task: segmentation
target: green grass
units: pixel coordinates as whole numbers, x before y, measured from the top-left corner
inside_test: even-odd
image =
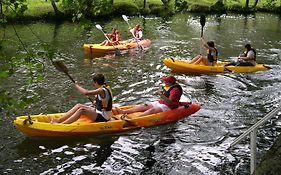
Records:
[[[54,11],[50,1],[48,0],[49,1],[43,0],[27,0],[28,9],[25,13],[26,16],[42,16],[49,13],[54,13]]]
[[[26,16],[35,17],[40,17],[46,15],[54,14],[54,11],[52,6],[50,0],[27,0],[28,9],[25,13],[24,15]],[[156,13],[156,14],[162,11],[165,11],[163,4],[161,0],[146,0],[146,9],[148,9],[148,13]],[[114,6],[116,6],[120,5],[120,6],[122,10],[126,10],[127,9],[122,9],[126,3],[128,6],[134,6],[138,7],[139,10],[144,8],[143,7],[143,0],[114,0]],[[268,0],[259,0],[257,7],[258,10],[268,10],[268,11],[279,8],[281,3],[280,0],[275,0],[274,3],[268,4]],[[245,5],[245,0],[226,0],[228,1],[224,1],[225,5],[228,10],[242,10],[242,12]],[[194,5],[205,6],[209,7],[213,5],[218,1],[216,0],[184,0],[189,3],[187,4]],[[174,7],[175,0],[172,0],[169,5],[173,11]],[[250,1],[250,7],[253,5],[254,1]],[[57,6],[60,11],[60,7],[59,3],[57,3]],[[9,17],[9,13],[5,13],[8,15]]]

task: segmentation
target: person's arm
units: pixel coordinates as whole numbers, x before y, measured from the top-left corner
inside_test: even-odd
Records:
[[[170,91],[170,95],[169,98],[165,96],[162,92],[163,91],[159,91],[157,92],[161,99],[163,100],[168,104],[178,103],[179,102],[181,97],[181,93],[179,89],[178,88],[174,88]]]
[[[159,91],[161,90],[157,91],[157,93],[160,97],[160,98],[166,102],[167,104],[171,104],[174,102],[172,101],[163,94],[163,91]]]
[[[201,37],[202,46],[206,48],[207,49],[209,49],[213,51],[217,51],[214,49],[216,48],[210,47],[209,46],[203,37],[202,39]]]
[[[104,92],[103,91],[100,87],[100,89],[92,90],[88,90],[82,87],[77,83],[79,82],[75,82],[75,86],[80,93],[88,96],[89,95],[96,95],[101,94],[99,95],[104,96]]]
[[[254,59],[254,53],[251,49],[247,54],[246,56],[239,56],[238,59],[241,59],[247,61]]]

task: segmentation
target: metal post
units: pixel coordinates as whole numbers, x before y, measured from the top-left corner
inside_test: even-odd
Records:
[[[257,138],[257,132],[258,128],[274,116],[280,111],[281,111],[281,102],[277,108],[273,110],[260,120],[258,122],[254,122],[256,123],[248,129],[231,143],[229,149],[233,148],[233,147],[246,137],[249,135],[250,135],[250,147],[251,161],[250,165],[251,169],[251,174],[253,174],[256,168],[256,161],[257,163],[256,156],[257,148],[256,144]]]
[[[248,129],[242,134],[237,138],[230,144],[230,148],[237,144],[247,136],[255,129],[259,129],[257,128],[259,127],[270,119],[278,113],[281,109],[281,104],[280,102],[279,106],[269,113],[264,117]]]
[[[251,132],[250,137],[250,144],[251,160],[250,166],[251,168],[251,174],[253,174],[255,170],[256,166],[256,155],[257,149],[256,145],[257,135],[257,129],[255,129]]]

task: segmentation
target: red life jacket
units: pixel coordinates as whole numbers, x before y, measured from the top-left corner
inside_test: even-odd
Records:
[[[115,32],[114,34],[113,32],[112,39],[113,42],[120,41],[120,32]]]
[[[183,91],[180,85],[178,84],[176,84],[171,86],[170,85],[169,89],[166,89],[163,85],[162,90],[163,88],[163,94],[168,98],[170,97],[170,93],[172,89],[177,88],[180,90],[180,96],[181,96]],[[178,101],[173,101],[173,103],[171,104],[165,102],[164,100],[160,100],[159,103],[167,105],[170,109],[174,109],[178,107],[180,104],[180,102]],[[179,99],[180,101],[180,98]]]

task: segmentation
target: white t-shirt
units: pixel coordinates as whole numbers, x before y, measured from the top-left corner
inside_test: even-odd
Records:
[[[250,58],[254,59],[255,58],[255,54],[253,50],[250,50],[249,52],[248,50],[247,57]]]

